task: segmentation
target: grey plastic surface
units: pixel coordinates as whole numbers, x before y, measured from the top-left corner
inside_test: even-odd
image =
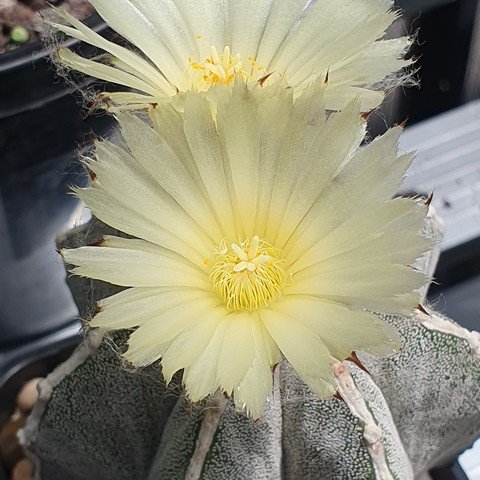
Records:
[[[480,101],[476,101],[406,129],[401,139],[400,146],[401,151],[418,151],[401,192],[434,193],[432,204],[445,226],[445,234],[442,247],[444,251],[451,249],[480,237]]]

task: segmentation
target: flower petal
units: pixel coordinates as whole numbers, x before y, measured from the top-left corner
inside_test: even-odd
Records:
[[[361,112],[368,112],[375,109],[382,103],[385,98],[385,92],[372,90],[371,89],[346,85],[337,86],[330,84],[329,88],[326,89],[325,94],[325,102],[326,106],[329,110],[336,111],[340,110],[346,106],[351,100],[353,98],[357,99],[359,103]]]
[[[215,123],[212,114],[211,105],[206,99],[199,95],[191,93],[185,96],[184,131],[193,157],[202,181],[209,196],[212,205],[224,232],[236,232],[238,228],[237,202],[232,191],[231,180],[225,166],[226,159],[220,143]]]
[[[231,36],[231,40],[227,44],[231,46],[234,53],[239,52],[246,56],[250,55],[256,57],[258,52],[259,46],[272,6],[276,0],[263,0],[255,4],[253,9],[250,1],[240,0],[227,0],[227,10],[229,14],[229,18],[225,25]]]
[[[224,1],[198,0],[188,0],[180,2],[175,2],[177,9],[188,24],[192,37],[196,39],[199,57],[199,59],[207,58],[210,54],[210,48],[213,44],[220,52],[229,43],[226,39],[227,32],[225,27],[228,10]],[[193,56],[197,53],[197,49],[193,49],[191,55]]]
[[[62,64],[68,67],[81,72],[85,74],[105,81],[119,84],[154,96],[159,92],[143,80],[135,76],[120,69],[100,63],[96,61],[86,59],[68,49],[62,48],[57,51],[58,57]]]
[[[139,166],[143,168],[143,176],[149,176],[168,193],[205,232],[213,237],[213,241],[216,245],[222,240],[223,236],[208,203],[206,191],[199,186],[197,170],[187,169],[186,164],[155,130],[148,128],[142,120],[132,114],[119,113],[117,117],[122,131],[122,135]],[[177,131],[176,138],[177,143],[186,143],[186,138]],[[171,116],[176,114],[170,110]]]
[[[180,85],[182,81],[182,74],[189,56],[188,47],[182,38],[177,35],[173,34],[173,30],[178,24],[178,17],[172,10],[168,11],[165,1],[161,7],[156,1],[119,0],[115,3],[103,0],[91,0],[92,4],[100,15],[108,24],[113,29],[140,49],[157,67],[172,85]],[[164,28],[168,29],[172,35],[168,35]],[[160,7],[163,15],[158,15]],[[183,34],[182,30],[176,31]]]
[[[420,236],[420,227],[423,223],[428,210],[423,204],[406,198],[397,198],[389,202],[353,214],[342,223],[332,229],[322,237],[310,240],[302,238],[287,251],[292,259],[298,257],[288,268],[292,274],[322,264],[326,261],[337,259],[340,265],[352,265],[359,257],[366,262],[384,261],[388,259],[391,263],[410,264],[423,253],[428,250],[432,243],[429,239]],[[316,241],[309,249],[303,251],[302,244],[309,245]],[[397,239],[399,245],[395,248],[390,248]],[[324,230],[319,226],[320,233]]]
[[[54,27],[72,37],[97,47],[109,53],[129,67],[130,72],[152,87],[156,91],[165,95],[172,88],[156,68],[140,56],[128,49],[109,41],[91,29],[64,10],[59,8],[54,8],[54,12],[75,28],[55,23],[52,23]]]
[[[242,223],[242,234],[248,237],[254,235],[255,213],[257,202],[257,194],[259,186],[260,142],[260,134],[255,119],[255,104],[247,88],[235,88],[227,102],[218,106],[219,132],[225,145],[226,155],[231,176],[234,193],[237,199],[238,212]]]
[[[129,348],[124,355],[125,358],[136,366],[142,366],[151,364],[157,360],[167,351],[171,341],[184,330],[189,328],[195,323],[197,318],[213,311],[216,305],[216,299],[208,296],[204,296],[173,307],[145,322],[130,336],[128,343]]]
[[[195,320],[194,324],[182,331],[179,335],[174,338],[165,352],[162,359],[162,369],[166,382],[169,383],[174,374],[179,370],[191,366],[194,362],[205,350],[212,339],[214,333],[227,314],[227,311],[222,307],[216,307],[210,311],[206,312]]]
[[[311,2],[296,24],[291,29],[278,48],[268,69],[284,72],[292,85],[301,89],[320,76],[325,77],[329,71],[329,88],[325,97],[328,109],[336,110],[345,106],[355,97],[355,88],[379,82],[385,77],[411,63],[396,60],[404,53],[404,48],[393,48],[388,44],[384,45],[389,54],[386,58],[382,49],[372,47],[398,15],[390,10],[393,5],[391,1],[380,3],[374,0],[354,3],[345,0],[337,0],[329,2]],[[370,87],[356,90],[364,97],[361,103],[363,112],[376,107],[383,99],[383,95]],[[365,64],[372,68],[366,68],[360,61],[356,61],[358,57],[365,58]],[[371,77],[366,77],[364,72],[373,70]],[[299,2],[297,8],[304,5]],[[400,83],[400,76],[396,83]],[[407,38],[404,43],[409,43]]]
[[[77,265],[71,272],[77,275],[96,279],[123,286],[144,287],[174,287],[209,288],[209,280],[207,275],[180,256],[142,240],[130,240],[114,237],[106,237],[103,246],[85,247],[61,251],[66,263]]]
[[[290,317],[280,312],[266,309],[260,315],[268,331],[279,347],[286,358],[300,376],[318,396],[325,397],[331,395],[335,390],[335,384],[330,365],[331,359],[329,352],[316,333]]]
[[[130,111],[128,110],[144,110],[148,108],[153,104],[167,101],[169,97],[161,97],[157,96],[155,97],[132,92],[103,92],[101,95],[109,100],[112,105],[109,111],[115,112],[118,110]]]
[[[177,253],[197,264],[202,264],[204,257],[193,246],[186,243],[186,239],[192,238],[188,237],[181,238],[157,224],[151,218],[151,211],[145,209],[142,213],[125,204],[125,199],[118,197],[113,197],[97,186],[94,188],[80,189],[74,190],[78,198],[83,201],[94,214],[98,218],[105,223],[127,234],[142,238],[152,243],[154,243]]]
[[[158,184],[158,177],[162,170],[159,166],[154,170],[155,163],[149,165],[152,155],[142,151],[144,159],[140,160],[128,154],[122,149],[108,142],[96,142],[96,155],[101,161],[90,160],[87,164],[89,169],[95,177],[92,183],[93,188],[106,191],[113,201],[136,212],[140,218],[144,218],[158,227],[158,236],[162,237],[162,231],[166,231],[165,236],[170,232],[170,236],[183,242],[194,244],[194,250],[204,258],[211,254],[214,245],[218,243],[221,238],[213,216],[204,202],[202,207],[200,193],[195,197],[198,201],[198,212],[193,212],[193,207],[187,199],[190,193],[193,197],[198,190],[188,178],[179,178],[174,175],[166,176],[171,185],[168,192]],[[83,198],[90,208],[88,196],[84,191]],[[212,239],[208,232],[215,233],[216,229],[217,238]],[[141,122],[141,125],[149,133],[149,128]],[[166,153],[163,158],[167,164],[169,160]],[[187,210],[192,212],[193,218]],[[156,163],[160,163],[156,157]],[[173,158],[172,163],[176,164]]]
[[[411,164],[412,156],[408,154],[397,158],[396,147],[402,128],[393,128],[384,135],[378,138],[365,147],[357,151],[353,157],[346,162],[331,180],[329,185],[300,222],[290,238],[286,248],[292,258],[298,258],[309,248],[329,233],[336,229],[350,218],[380,207],[382,203],[390,199],[396,193],[402,182],[406,171]]]
[[[279,61],[286,65],[286,70],[293,85],[300,84],[312,71],[318,74],[331,69],[332,73],[343,68],[350,58],[354,58],[380,38],[397,17],[397,13],[381,11],[378,6],[378,2],[374,0],[367,2],[358,2],[354,4],[348,1],[318,2],[313,6],[309,14],[302,23],[302,28],[293,33],[288,45]],[[361,83],[356,77],[352,82],[353,86]],[[292,37],[302,37],[303,45]],[[310,39],[306,40],[306,34],[310,34]],[[325,28],[319,27],[319,20]]]
[[[217,375],[221,386],[227,394],[231,395],[234,386],[242,380],[248,370],[252,365],[255,353],[253,333],[252,330],[253,324],[259,321],[258,315],[252,314],[249,312],[239,312],[230,314],[225,320],[228,324],[223,340],[223,344],[219,355],[217,367]]]
[[[398,351],[402,345],[397,333],[385,323],[373,315],[364,312],[352,311],[344,306],[336,304],[314,297],[303,297],[287,296],[282,301],[275,304],[274,309],[301,323],[316,333],[327,347],[331,355],[340,360],[347,358],[353,351],[360,350],[379,355],[386,355]]]
[[[186,389],[187,394],[191,401],[195,402],[203,399],[207,396],[216,392],[220,385],[217,375],[217,370],[218,360],[223,344],[224,336],[228,326],[228,321],[224,321],[220,322],[204,352],[199,356],[191,366],[186,368],[184,374],[183,379]]]
[[[395,310],[399,307],[394,300],[398,295],[411,292],[420,288],[426,283],[425,275],[408,267],[385,263],[365,266],[361,265],[347,270],[338,270],[322,271],[311,277],[297,281],[291,286],[286,288],[285,292],[289,294],[306,295],[313,295],[329,299],[355,307],[371,309],[370,298],[382,298],[386,307],[387,299],[393,300],[390,306],[382,311],[387,312],[401,313],[407,309],[413,309],[418,303],[418,299],[411,297],[413,304],[403,306],[401,310]]]
[[[177,305],[194,300],[205,297],[206,292],[201,290],[178,288],[173,289],[161,287],[162,288],[131,288],[97,302],[100,310],[89,323],[89,327],[93,328],[98,327],[104,330],[115,330],[119,329],[132,328],[143,324],[154,317],[158,317],[161,313],[172,308]]]
[[[404,60],[403,57],[406,54],[412,43],[412,39],[408,37],[394,38],[396,39],[382,40],[375,42],[357,55],[351,57],[350,61],[338,69],[331,69],[329,72],[329,82],[331,78],[333,85],[372,85],[382,81],[391,74],[400,70],[412,64],[413,60]]]
[[[333,176],[348,156],[352,149],[356,147],[355,143],[362,141],[358,133],[363,129],[364,123],[359,114],[359,105],[353,101],[343,111],[330,115],[322,130],[316,137],[307,154],[302,160],[302,164],[296,166],[297,172],[295,180],[290,191],[284,191],[282,198],[288,193],[288,199],[285,206],[276,203],[272,204],[272,209],[279,209],[284,213],[279,225],[278,231],[274,241],[279,248],[283,247],[292,234],[292,226],[298,226],[298,220],[302,219],[319,198],[324,188],[330,185]]]
[[[272,392],[272,381],[273,377],[271,365],[278,362],[272,362],[268,352],[269,348],[274,349],[278,349],[270,336],[266,331],[267,337],[262,333],[263,325],[261,321],[252,322],[252,329],[254,353],[252,364],[241,381],[234,389],[234,396],[237,407],[243,408],[255,419],[260,417],[268,397]]]
[[[302,93],[293,106],[288,123],[283,133],[282,147],[271,168],[274,173],[269,190],[269,196],[265,195],[268,201],[267,228],[265,234],[268,238],[275,238],[295,184],[300,173],[307,163],[311,163],[311,152],[317,141],[325,129],[326,115],[324,101],[324,87],[323,82],[316,82]]]
[[[391,264],[410,265],[423,254],[431,249],[434,244],[430,239],[421,236],[414,232],[403,232],[392,235],[385,235],[380,237],[374,236],[367,237],[363,243],[349,250],[337,252],[334,247],[330,250],[322,249],[327,243],[321,242],[316,246],[315,251],[329,252],[330,257],[322,259],[321,254],[317,257],[312,257],[312,265],[296,273],[295,278],[301,280],[311,278],[324,271],[331,271],[335,270],[340,271],[352,269],[361,258],[362,265],[370,267],[386,263]],[[310,257],[311,251],[303,256]],[[391,248],[394,243],[395,248]],[[353,230],[350,234],[354,234]]]
[[[310,2],[309,0],[276,0],[271,7],[270,14],[267,19],[265,26],[265,30],[259,45],[257,57],[257,61],[260,65],[264,65],[268,71],[272,71],[274,67],[271,62],[282,43],[298,21]]]

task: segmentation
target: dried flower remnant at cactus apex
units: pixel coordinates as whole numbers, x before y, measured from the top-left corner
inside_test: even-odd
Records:
[[[117,113],[128,152],[105,141],[96,143],[96,159],[87,162],[94,175],[91,187],[75,191],[101,221],[138,239],[106,237],[100,245],[62,251],[67,262],[76,266],[73,273],[131,288],[99,302],[100,310],[89,325],[107,330],[137,328],[130,336],[125,358],[138,367],[160,360],[167,383],[178,370],[184,369],[183,380],[189,398],[196,402],[219,390],[233,396],[236,405],[258,418],[272,389],[272,366],[286,358],[315,393],[325,398],[337,389],[330,363],[349,357],[352,351],[361,350],[382,356],[400,348],[396,333],[369,311],[409,314],[419,302],[418,290],[427,281],[424,275],[408,266],[431,247],[431,241],[419,235],[428,209],[420,200],[393,198],[411,161],[411,155],[396,156],[400,128],[394,128],[364,147],[360,147],[365,131],[365,121],[360,117],[358,101],[350,103],[343,111],[327,116],[323,99],[325,86],[321,80],[297,97],[281,83],[263,87],[238,84],[216,92],[217,117],[212,119],[210,99],[196,93],[185,94],[185,108],[181,116],[172,105],[160,105],[151,112],[152,128],[132,114]]]
[[[113,107],[139,109],[167,101],[179,92],[189,91],[206,92],[218,85],[231,86],[236,82],[255,82],[267,75],[282,77],[299,93],[318,78],[330,77],[324,100],[328,110],[340,110],[353,98],[360,98],[362,111],[370,111],[383,101],[385,91],[408,80],[409,74],[399,72],[413,62],[403,59],[412,41],[409,37],[384,39],[385,31],[399,15],[392,1],[365,0],[354,2],[347,0],[258,0],[253,7],[251,0],[187,1],[91,0],[98,12],[113,29],[137,48],[135,52],[105,39],[65,12],[56,10],[66,25],[54,23],[54,27],[72,37],[99,47],[108,54],[95,59],[84,58],[67,49],[59,49],[59,61],[65,66],[103,80],[125,86],[134,91],[103,93]]]

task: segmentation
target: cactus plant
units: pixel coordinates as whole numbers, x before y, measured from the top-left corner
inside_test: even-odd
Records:
[[[73,356],[40,384],[40,400],[21,435],[22,441],[36,461],[38,478],[51,480],[116,479],[281,479],[355,479],[401,480],[418,479],[430,469],[446,462],[471,443],[480,431],[480,335],[466,330],[427,308],[412,318],[389,316],[383,318],[398,330],[404,343],[404,351],[387,358],[378,358],[365,354],[334,366],[339,388],[337,397],[324,400],[313,394],[287,363],[280,364],[275,372],[273,395],[261,420],[254,422],[222,396],[191,406],[182,395],[178,375],[167,389],[158,368],[152,365],[140,371],[130,371],[122,362],[119,354],[128,336],[122,332],[108,338],[96,331],[91,332]],[[97,282],[93,290],[90,281],[71,277],[71,287],[81,310],[88,311],[95,296],[115,293],[112,286]],[[111,230],[96,221],[79,233],[92,241]],[[430,274],[435,269],[436,255],[432,252],[418,267]],[[79,245],[77,233],[66,240],[68,246]]]
[[[115,30],[141,49],[143,56],[105,40],[68,15],[58,12],[68,25],[53,24],[58,30],[111,53],[99,63],[60,49],[59,61],[78,71],[136,89],[139,93],[106,93],[106,108],[116,113],[128,151],[108,142],[97,142],[95,157],[84,160],[93,185],[74,191],[99,218],[136,238],[126,240],[121,232],[102,238],[110,229],[96,221],[86,228],[88,246],[61,252],[76,274],[133,288],[103,301],[88,326],[109,330],[128,329],[109,335],[92,330],[76,353],[39,385],[40,400],[21,438],[36,461],[39,479],[72,479],[346,479],[413,480],[463,447],[479,432],[479,337],[419,304],[425,302],[425,280],[432,274],[436,256],[432,252],[411,264],[434,243],[418,234],[427,210],[418,199],[390,199],[413,157],[394,154],[400,127],[359,149],[366,130],[366,111],[379,105],[384,93],[376,90],[409,78],[391,74],[412,63],[401,59],[410,39],[380,40],[387,26],[397,17],[390,0],[357,2],[267,2],[253,10],[249,2],[206,2],[208,29],[196,2],[162,2],[169,13],[159,17],[156,3],[124,0],[124,13],[103,0],[91,1]],[[69,279],[80,309],[89,316],[93,301],[118,292],[119,286]],[[169,61],[170,41],[184,46],[174,62]],[[151,125],[122,109],[147,110]],[[205,30],[211,38],[210,57],[201,54]],[[316,20],[325,22],[325,33],[313,42]],[[373,356],[396,351],[403,340],[404,351],[380,360]],[[435,222],[431,219],[424,236],[435,239]],[[133,371],[121,360],[122,356],[138,368],[153,365]],[[63,244],[77,246],[72,235]],[[270,54],[261,56],[266,43]]]

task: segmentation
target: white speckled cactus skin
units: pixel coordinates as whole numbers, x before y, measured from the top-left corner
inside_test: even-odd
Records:
[[[200,464],[192,470],[192,456],[196,457],[205,426],[210,414],[206,404],[192,406],[185,401],[179,387],[164,387],[158,367],[152,366],[138,372],[128,371],[122,364],[118,353],[127,335],[116,335],[113,342],[97,332],[90,333],[74,355],[40,385],[41,399],[20,438],[36,461],[38,478],[44,480],[174,480],[198,478],[204,480],[343,479],[416,480],[433,467],[441,465],[470,444],[480,432],[480,338],[435,313],[426,314],[419,312],[415,318],[388,317],[384,319],[397,328],[405,344],[403,351],[395,356],[380,359],[358,354],[370,375],[349,361],[335,365],[341,399],[319,400],[285,362],[275,371],[275,390],[261,421],[253,422],[227,404]],[[72,288],[81,310],[92,304],[92,285],[72,277]],[[97,223],[87,229],[92,242],[105,232],[104,226]],[[102,297],[113,292],[111,286],[96,284],[94,297]],[[420,267],[431,273],[437,259],[431,254]],[[79,240],[71,236],[66,243],[77,245]]]

